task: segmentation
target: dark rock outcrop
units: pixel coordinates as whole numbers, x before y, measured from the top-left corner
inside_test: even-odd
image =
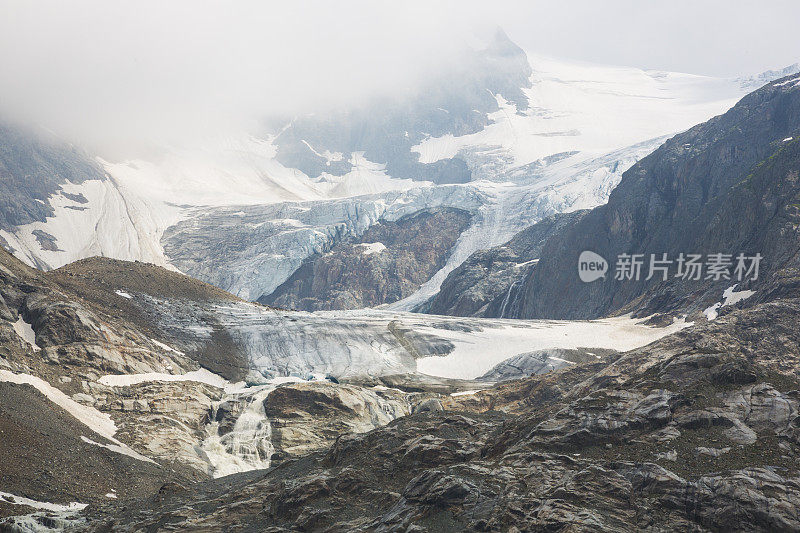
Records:
[[[358,238],[336,244],[327,252],[314,255],[304,261],[301,267],[270,295],[259,299],[261,303],[286,308],[313,311],[319,310],[364,308],[397,301],[411,294],[443,266],[451,249],[462,232],[468,227],[471,217],[466,211],[450,208],[440,208],[421,211],[392,222],[382,221],[374,225]]]
[[[473,253],[465,262],[450,273],[443,282],[440,290],[431,301],[427,313],[456,316],[501,317],[515,314],[519,305],[519,294],[522,282],[535,267],[544,246],[548,239],[569,225],[578,221],[588,211],[579,211],[553,215],[520,232],[503,245]]]
[[[0,227],[7,230],[16,226],[44,220],[53,213],[52,207],[47,203],[50,196],[60,190],[62,184],[66,182],[79,183],[91,179],[106,179],[105,173],[97,163],[77,148],[57,139],[51,134],[44,131],[33,131],[18,125],[0,121]]]
[[[800,529],[800,476],[797,468],[800,395],[796,369],[800,361],[800,336],[796,327],[800,300],[782,300],[735,312],[702,326],[683,331],[643,348],[616,356],[613,364],[584,363],[471,395],[446,400],[443,411],[429,411],[407,416],[366,434],[341,436],[328,451],[281,464],[271,471],[196,485],[192,493],[143,502],[111,516],[97,509],[91,531],[132,531],[156,528],[223,530],[234,526],[242,530],[409,531],[537,531],[541,530],[664,531],[787,531]]]

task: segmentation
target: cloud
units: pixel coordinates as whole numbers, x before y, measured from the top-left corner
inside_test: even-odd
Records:
[[[446,60],[464,23],[453,24],[444,3],[433,10],[418,2],[395,12],[372,2],[350,2],[343,6],[333,2],[287,2],[283,7],[274,2],[249,2],[237,3],[182,1],[142,3],[96,1],[70,2],[24,2],[3,4],[0,19],[0,69],[3,79],[0,89],[0,114],[30,118],[97,145],[145,137],[156,140],[180,138],[191,132],[207,133],[241,126],[241,122],[265,113],[307,111],[356,101],[413,83]]]
[[[701,36],[696,31],[715,11],[678,1],[665,4],[676,8],[637,7],[644,3],[623,1],[594,3],[444,1],[435,2],[317,1],[291,2],[219,2],[176,0],[161,2],[90,0],[71,1],[1,0],[0,7],[0,116],[36,121],[96,150],[118,150],[149,142],[170,142],[241,129],[265,114],[306,112],[357,103],[377,95],[390,95],[414,85],[450,63],[473,36],[502,25],[522,47],[549,54],[612,63],[666,63],[694,71],[705,68],[698,59],[707,55],[690,48],[703,45],[703,37],[724,43],[775,33],[775,27],[797,19],[795,7],[769,11],[773,26],[753,28],[747,36],[737,34],[743,25],[730,23],[730,2],[712,2],[722,22]],[[770,51],[759,45],[748,57],[751,64],[765,63]],[[690,27],[691,44],[685,45],[668,24]],[[721,62],[743,63],[742,55],[732,53]],[[651,46],[636,46],[637,40],[649,38]],[[786,56],[786,51],[771,50],[774,57]],[[697,24],[679,21],[699,16]],[[797,43],[796,36],[782,40]],[[753,11],[756,5],[739,7]]]

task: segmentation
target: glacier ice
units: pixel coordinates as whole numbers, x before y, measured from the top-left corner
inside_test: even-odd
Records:
[[[393,309],[415,309],[436,293],[443,278],[475,250],[503,243],[518,231],[555,212],[593,207],[604,202],[626,168],[655,148],[666,137],[724,111],[756,83],[769,81],[770,72],[753,79],[723,79],[629,68],[579,64],[529,54],[529,79],[511,95],[492,93],[496,108],[481,127],[429,136],[423,130],[397,133],[415,139],[414,153],[420,163],[432,164],[455,157],[467,165],[472,181],[454,186],[394,177],[387,163],[370,161],[365,151],[354,150],[345,155],[322,132],[317,139],[302,138],[309,155],[322,161],[322,174],[312,177],[278,162],[278,136],[269,134],[213,137],[191,146],[168,146],[157,160],[101,161],[108,178],[61,184],[62,189],[46,199],[54,214],[43,221],[0,230],[0,235],[26,263],[49,269],[92,255],[150,262],[177,269],[251,300],[273,292],[310,255],[324,251],[341,239],[358,235],[379,219],[392,220],[420,209],[440,206],[459,207],[475,214],[473,225],[460,237],[444,268],[408,299],[391,305]],[[52,245],[43,245],[37,235],[52,235]],[[390,146],[381,146],[379,152],[391,153]],[[341,172],[323,170],[344,165]]]

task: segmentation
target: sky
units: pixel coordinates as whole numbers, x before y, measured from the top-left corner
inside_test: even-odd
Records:
[[[638,0],[576,1],[362,1],[253,1],[215,2],[199,0],[141,1],[91,0],[0,0],[0,117],[36,122],[90,148],[109,149],[157,138],[166,141],[242,129],[264,114],[305,112],[330,106],[347,106],[418,83],[452,61],[460,48],[501,26],[527,52],[566,59],[719,76],[751,74],[800,62],[800,2],[709,0],[649,2]]]
[[[715,76],[739,76],[787,66],[800,60],[800,33],[796,30],[800,19],[800,2],[793,0],[764,0],[760,1],[672,0],[665,2],[634,0],[608,0],[602,1],[521,2],[518,7],[518,15],[504,17],[503,25],[512,39],[528,51],[554,56],[601,63]]]

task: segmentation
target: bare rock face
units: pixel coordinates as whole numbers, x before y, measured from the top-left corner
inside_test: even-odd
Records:
[[[173,490],[220,474],[219,464],[233,465],[232,472],[268,466],[273,455],[276,463],[327,448],[342,434],[367,432],[408,414],[420,395],[389,388],[315,381],[279,386],[264,384],[264,376],[251,376],[240,344],[226,343],[223,326],[216,330],[222,309],[246,309],[248,319],[273,310],[241,301],[223,291],[173,272],[147,265],[95,258],[45,273],[27,267],[5,251],[0,251],[0,457],[3,463],[2,492],[50,504],[68,506],[72,501],[95,505],[106,502],[123,505],[156,493],[161,499],[185,490]],[[0,502],[0,517],[27,515],[0,521],[0,528],[27,528],[49,524],[71,525],[77,511],[66,518],[53,512],[33,517],[34,508],[6,500]],[[400,325],[384,326],[376,330],[411,347],[426,339]],[[174,313],[180,318],[201,317],[184,328],[164,329],[158,313]],[[231,383],[242,376],[257,382],[253,387]],[[174,381],[187,372],[199,372],[189,381]],[[250,452],[261,455],[261,461],[247,461]],[[236,316],[225,315],[229,324],[238,324]],[[209,367],[225,375],[211,374]]]
[[[571,364],[602,361],[617,352],[613,350],[603,349],[580,349],[556,349],[542,350],[520,354],[500,363],[478,379],[487,382],[500,382],[523,378],[534,375],[547,373]]]
[[[475,252],[461,265],[452,271],[443,282],[440,290],[430,302],[427,312],[434,314],[457,316],[501,317],[515,315],[520,305],[519,296],[523,281],[536,266],[544,245],[548,239],[569,225],[578,221],[588,211],[578,211],[553,215],[520,232],[505,244],[486,250]]]
[[[306,260],[300,268],[270,295],[259,299],[261,303],[292,309],[307,310],[354,309],[395,302],[411,294],[445,264],[448,254],[458,238],[467,227],[472,217],[465,211],[452,208],[437,208],[418,212],[393,222],[382,221],[369,228],[361,237],[336,244],[325,253],[316,254]]]
[[[271,441],[275,449],[273,460],[303,455],[329,447],[340,435],[350,433],[364,433],[385,425],[395,419],[411,413],[407,394],[395,389],[379,388],[366,388],[345,384],[335,384],[328,382],[308,382],[279,387],[270,393],[264,401],[264,408],[272,429]]]
[[[204,479],[209,471],[209,464],[203,453],[198,448],[206,436],[206,426],[209,422],[208,414],[215,402],[220,401],[223,395],[222,389],[195,382],[161,382],[155,381],[126,387],[94,387],[95,401],[94,406],[105,412],[109,412],[121,427],[117,436],[151,458],[181,472],[185,478],[195,480]]]
[[[538,531],[542,530],[663,531],[788,531],[800,529],[800,479],[796,460],[800,452],[797,367],[800,362],[800,334],[795,326],[800,300],[783,300],[731,313],[709,324],[685,330],[638,350],[609,356],[614,364],[580,363],[555,372],[508,383],[470,396],[447,397],[442,403],[445,411],[429,410],[401,418],[368,433],[343,435],[326,451],[283,463],[259,476],[225,478],[214,484],[197,484],[196,493],[143,503],[112,518],[100,514],[91,531],[134,531],[157,527],[223,530],[236,526],[243,529],[357,531]],[[343,409],[336,400],[315,396],[303,411],[330,412]]]
[[[800,186],[797,167],[800,160],[800,89],[786,77],[749,94],[727,112],[674,137],[622,174],[623,178],[606,205],[598,207],[546,243],[536,268],[524,280],[519,311],[507,316],[522,318],[594,318],[614,312],[635,311],[640,317],[656,313],[698,313],[720,299],[723,291],[738,281],[729,279],[676,280],[674,266],[667,281],[657,274],[649,280],[647,273],[636,280],[616,280],[613,269],[606,279],[584,284],[577,275],[578,257],[585,250],[593,251],[613,264],[620,254],[642,254],[648,262],[652,253],[659,259],[665,252],[674,262],[680,253],[717,254],[763,255],[759,278],[736,290],[753,289],[758,296],[747,304],[800,294],[800,251],[798,244]]]
[[[125,334],[119,336],[124,347],[130,344],[147,347],[142,353],[149,351],[168,355],[155,366],[160,372],[167,366],[186,368],[186,364],[173,365],[169,361],[182,358],[190,360],[189,370],[200,365],[232,381],[244,379],[249,369],[249,362],[243,348],[235,343],[228,332],[210,312],[202,313],[215,305],[229,305],[240,300],[225,291],[175,272],[144,263],[121,261],[102,258],[89,258],[72,263],[46,274],[48,281],[71,296],[69,307],[79,298],[85,310],[90,310],[103,319],[95,325],[83,324],[92,332],[112,324],[124,330]],[[163,315],[173,313],[183,317],[193,312],[203,315],[204,333],[188,327],[181,331],[170,331],[164,324]],[[56,322],[50,328],[55,334],[64,337],[78,320]],[[111,369],[102,373],[141,373],[149,370]],[[44,297],[43,306],[52,305],[51,298]],[[39,328],[49,328],[43,320]],[[68,313],[68,309],[50,311]]]
[[[146,383],[125,387],[107,387],[97,380],[107,374],[181,374],[199,368],[195,358],[152,340],[159,335],[157,330],[119,303],[128,301],[111,290],[102,290],[104,282],[117,286],[114,279],[103,279],[103,270],[90,268],[105,261],[89,260],[69,270],[44,273],[27,267],[3,250],[0,254],[0,380],[0,456],[4,462],[2,491],[35,500],[64,505],[74,502],[95,503],[113,500],[125,501],[157,490],[167,481],[186,483],[206,478],[208,466],[195,449],[202,437],[208,409],[222,394],[221,389],[196,383]],[[21,508],[11,505],[3,514],[19,514]],[[46,516],[40,520],[56,520]]]

